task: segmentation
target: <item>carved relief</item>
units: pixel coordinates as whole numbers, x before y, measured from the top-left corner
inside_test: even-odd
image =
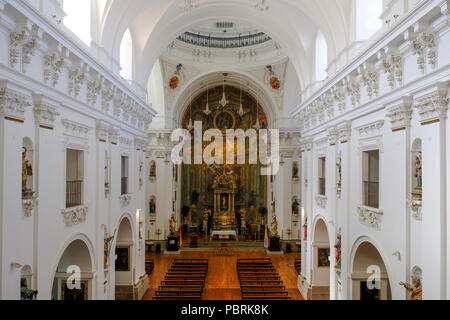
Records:
[[[79,206],[79,207],[64,209],[62,212],[66,226],[69,227],[79,224],[85,221],[87,216],[88,208],[87,206]]]

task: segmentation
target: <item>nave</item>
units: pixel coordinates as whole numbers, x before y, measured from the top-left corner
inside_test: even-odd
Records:
[[[298,275],[294,267],[295,259],[299,258],[299,253],[279,254],[267,254],[265,250],[257,250],[235,249],[232,256],[217,256],[214,250],[206,250],[185,250],[177,255],[147,253],[147,259],[154,259],[154,268],[149,278],[149,289],[143,299],[146,300],[152,300],[161,282],[164,278],[172,263],[176,259],[208,259],[208,274],[204,289],[203,300],[233,300],[237,301],[242,300],[240,285],[237,270],[237,263],[238,259],[255,259],[270,258],[292,300],[304,300],[299,292],[297,286],[297,281]]]

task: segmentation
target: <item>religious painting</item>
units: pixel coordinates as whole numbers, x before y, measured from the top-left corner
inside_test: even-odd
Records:
[[[380,300],[380,289],[375,288],[371,289],[369,289],[367,285],[367,281],[361,281],[360,284],[360,300],[363,301],[375,301]]]
[[[330,257],[330,248],[318,248],[317,251],[317,266],[320,268],[329,268],[330,266],[329,255]]]
[[[67,284],[67,280],[62,280],[61,285],[61,296],[62,300],[67,301],[84,301],[88,300],[88,280],[81,280],[79,289],[75,288],[71,289],[68,288]]]
[[[115,264],[115,270],[118,271],[130,271],[130,247],[128,246],[120,246],[116,247],[116,256],[117,256]]]
[[[215,128],[224,132],[225,131],[231,129],[235,129],[236,123],[236,119],[233,113],[227,110],[224,110],[224,111],[217,113],[215,117],[214,118],[213,123]]]

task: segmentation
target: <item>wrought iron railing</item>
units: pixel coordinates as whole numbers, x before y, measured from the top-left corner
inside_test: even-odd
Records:
[[[379,208],[379,182],[363,181],[363,185],[364,191],[363,190],[364,201],[364,205],[374,208]]]
[[[78,206],[82,204],[82,185],[83,181],[76,180],[78,181],[66,181],[66,208],[68,208]]]
[[[128,193],[128,177],[122,177],[121,180],[121,195],[129,194]]]
[[[190,44],[203,47],[224,49],[233,48],[249,47],[265,43],[273,39],[266,34],[261,32],[244,36],[236,37],[214,37],[191,33],[192,32],[186,32],[178,37],[178,40]]]
[[[323,195],[324,196],[326,195],[326,191],[325,178],[319,178],[319,195]]]

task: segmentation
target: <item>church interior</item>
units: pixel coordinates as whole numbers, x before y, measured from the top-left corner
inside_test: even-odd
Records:
[[[450,123],[448,117],[450,77],[450,0],[0,0],[0,300],[268,300],[448,300],[450,296]]]

